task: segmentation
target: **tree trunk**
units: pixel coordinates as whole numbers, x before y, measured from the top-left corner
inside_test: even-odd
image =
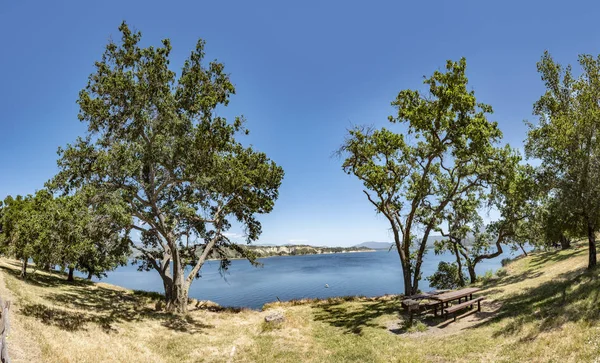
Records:
[[[403,262],[402,264],[402,268],[403,272],[405,296],[409,296],[413,295],[412,283],[411,274],[410,263],[407,263]]]
[[[92,280],[93,274],[90,270],[88,273],[87,280]]]
[[[587,233],[588,231],[589,252],[589,256],[588,269],[591,269],[595,267],[597,262],[596,257],[595,231],[594,230],[593,226],[588,221]]]
[[[426,246],[429,234],[432,228],[431,223],[426,229],[423,236],[421,240],[419,249],[417,252],[416,263],[415,261],[414,271],[411,271],[413,276],[412,289],[412,294],[416,294],[418,292],[418,288],[419,282],[421,278],[421,266],[423,261],[423,257],[426,249]],[[408,236],[406,240],[410,240]],[[407,231],[411,231],[408,228]]]
[[[519,243],[518,244],[522,251],[524,255],[525,256],[527,257],[528,255],[524,248],[523,244]]]
[[[69,267],[68,276],[67,281],[71,281],[70,282],[74,281],[74,269],[73,267]]]
[[[406,252],[403,248],[400,237],[397,230],[393,227],[394,233],[394,237],[396,246],[402,269],[404,286],[404,295],[405,297],[413,295],[412,290],[411,268],[409,258],[406,254]],[[393,226],[393,222],[394,221],[390,220]],[[403,238],[407,238],[404,235]]]
[[[188,289],[182,277],[179,281],[175,281],[170,284],[170,289],[165,291],[166,303],[166,311],[171,312],[183,314],[187,312],[188,300]]]
[[[167,306],[172,300],[172,290],[170,280],[167,280],[168,277],[166,275],[164,279],[163,277],[163,282],[165,298],[165,306]]]
[[[474,266],[471,264],[467,264],[467,268],[469,273],[470,279],[470,283],[475,283],[477,280],[477,276],[475,270],[475,266]]]
[[[567,237],[563,235],[565,234],[561,234],[560,239],[561,249],[567,249],[571,247],[571,240],[567,238]]]
[[[456,259],[458,271],[459,286],[463,287],[464,285],[465,287],[465,281],[462,269],[462,263],[458,250],[458,246],[455,244],[453,244]]]
[[[27,275],[27,258],[23,258],[22,262],[22,266],[20,276],[21,278],[26,279]]]
[[[183,314],[187,312],[188,298],[188,292],[189,286],[185,280],[185,273],[184,266],[177,252],[172,254],[172,278],[163,283],[168,289],[165,290],[166,306],[166,310],[169,312]]]

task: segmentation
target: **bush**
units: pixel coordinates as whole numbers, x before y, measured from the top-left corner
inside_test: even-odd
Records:
[[[509,264],[509,263],[513,261],[512,260],[511,258],[505,258],[501,260],[501,266],[504,267]]]
[[[458,273],[458,267],[456,263],[448,263],[441,261],[438,266],[438,270],[432,275],[426,278],[429,282],[430,286],[439,289],[455,289],[458,287],[466,285],[467,280],[463,277],[464,281],[461,282]]]
[[[506,271],[504,268],[501,268],[497,270],[496,275],[498,277],[503,277],[508,275],[507,269]]]
[[[407,333],[411,333],[422,332],[427,331],[427,325],[420,321],[413,321],[412,323],[408,321],[404,321],[403,327]]]
[[[488,283],[494,276],[493,271],[491,270],[487,270],[484,275],[479,277],[478,280],[482,282],[484,284]]]

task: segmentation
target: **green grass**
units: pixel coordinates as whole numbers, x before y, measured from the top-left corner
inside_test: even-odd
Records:
[[[455,323],[428,315],[416,317],[414,323],[409,325],[401,309],[399,296],[386,296],[378,298],[348,297],[266,304],[263,312],[240,309],[194,308],[185,318],[154,311],[154,305],[161,295],[127,290],[105,284],[94,284],[83,281],[67,284],[63,275],[37,271],[26,283],[17,277],[18,267],[5,260],[1,265],[4,283],[18,307],[13,311],[13,324],[22,325],[43,353],[42,361],[143,361],[153,360],[179,362],[191,361],[280,362],[344,362],[551,361],[592,361],[600,355],[600,270],[586,270],[587,250],[582,247],[565,251],[533,253],[527,257],[515,259],[494,276],[487,276],[478,283],[486,297],[482,313],[468,312]],[[283,310],[287,321],[275,326],[264,323],[264,317],[273,309]],[[11,344],[19,345],[20,336],[11,338]]]

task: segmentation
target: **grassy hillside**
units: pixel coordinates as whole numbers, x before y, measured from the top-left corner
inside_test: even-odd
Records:
[[[507,266],[506,275],[488,281],[482,285],[487,298],[481,313],[468,313],[456,323],[425,317],[407,332],[397,297],[336,299],[269,304],[263,312],[191,305],[191,313],[183,319],[153,310],[157,295],[134,292],[105,284],[96,284],[79,281],[73,284],[66,283],[62,275],[36,272],[27,283],[16,278],[18,266],[11,261],[1,260],[0,293],[13,301],[12,322],[9,350],[15,362],[88,362],[109,361],[180,362],[184,361],[247,362],[349,362],[544,361],[578,362],[591,361],[600,356],[600,283],[597,271],[586,272],[586,251],[584,247],[560,252],[534,253]],[[264,316],[276,310],[282,310],[287,320],[279,327],[272,328],[264,323]]]

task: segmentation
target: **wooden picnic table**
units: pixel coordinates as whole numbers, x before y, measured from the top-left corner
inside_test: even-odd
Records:
[[[432,295],[428,297],[429,299],[439,301],[439,303],[434,305],[434,316],[437,316],[437,310],[438,304],[440,308],[440,312],[441,314],[444,307],[444,303],[448,307],[448,303],[455,300],[459,300],[459,304],[463,297],[465,301],[473,299],[472,294],[477,292],[481,290],[480,288],[466,288],[454,291],[451,291],[436,295]]]

